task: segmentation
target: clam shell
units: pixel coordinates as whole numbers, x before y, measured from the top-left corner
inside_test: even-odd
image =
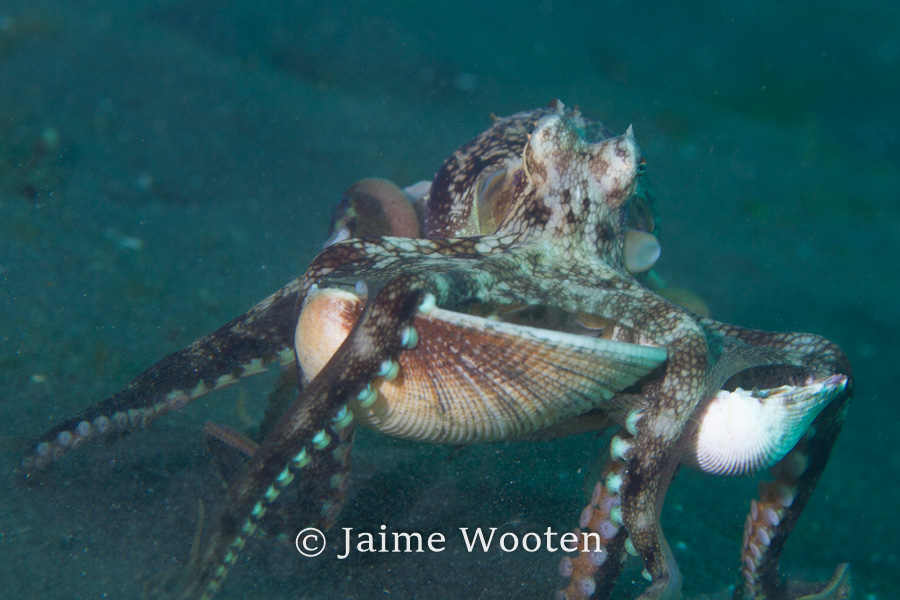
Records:
[[[720,390],[699,417],[698,429],[686,450],[683,460],[685,464],[711,474],[724,475],[741,475],[758,471],[774,465],[793,449],[818,415],[847,386],[847,376],[835,375],[800,386],[782,386],[778,388],[749,391],[738,388],[734,391]]]
[[[457,444],[503,440],[531,433],[603,406],[603,402],[649,373],[666,359],[666,349],[530,327],[438,308],[426,315],[417,315],[413,323],[418,335],[418,345],[399,354],[399,375],[391,381],[378,378],[372,383],[378,398],[368,407],[350,402],[356,421],[397,437],[439,443]],[[352,329],[364,306],[362,298],[340,289],[324,289],[310,295],[301,314],[295,336],[296,352],[304,375],[311,380],[319,373]]]

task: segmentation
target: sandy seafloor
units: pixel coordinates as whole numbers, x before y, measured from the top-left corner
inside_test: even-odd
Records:
[[[897,361],[900,224],[900,10],[890,3],[623,3],[531,2],[517,6],[467,1],[432,7],[410,2],[322,3],[6,0],[0,4],[0,548],[0,598],[137,598],[154,578],[186,565],[201,497],[209,513],[222,494],[199,433],[206,419],[249,428],[259,416],[272,378],[258,378],[204,399],[118,442],[87,448],[25,484],[10,475],[32,439],[54,423],[118,389],[146,366],[227,321],[302,272],[325,237],[332,207],[345,188],[363,176],[383,176],[403,184],[430,178],[451,151],[503,115],[561,98],[620,131],[633,123],[661,213],[663,254],[657,270],[670,282],[699,292],[720,320],[769,329],[814,331],[840,342],[853,361],[858,390],[831,462],[787,548],[784,570],[799,579],[825,579],[839,561],[852,563],[858,599],[900,598]],[[605,440],[588,435],[551,442],[486,445],[459,450],[402,442],[363,432],[358,437],[350,499],[339,526],[453,533],[459,526],[497,526],[503,531],[566,530],[575,525]],[[557,554],[467,553],[456,542],[441,554],[301,558],[287,546],[256,540],[242,553],[219,598],[549,598],[560,584]],[[722,592],[737,581],[741,526],[756,480],[724,480],[683,471],[670,489],[662,521],[683,572],[686,596]],[[621,599],[637,596],[645,583],[631,563],[616,593]]]

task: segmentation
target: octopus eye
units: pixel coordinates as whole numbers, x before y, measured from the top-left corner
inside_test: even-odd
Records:
[[[475,203],[478,213],[481,233],[485,235],[494,233],[505,215],[508,203],[504,200],[508,197],[502,193],[506,181],[507,169],[502,167],[495,169],[487,169],[478,176],[475,185]]]

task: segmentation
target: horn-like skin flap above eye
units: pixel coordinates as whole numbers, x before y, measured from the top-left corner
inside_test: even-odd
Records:
[[[379,396],[373,401],[351,404],[356,420],[390,435],[429,442],[453,444],[494,441],[528,434],[597,408],[616,393],[631,385],[662,363],[668,355],[664,349],[519,325],[437,308],[427,316],[418,315],[413,322],[419,340],[415,348],[399,353],[399,374],[391,381],[377,377],[372,386]],[[298,358],[305,377],[312,379],[326,364],[352,328],[364,308],[362,300],[351,293],[328,288],[312,295],[302,311],[295,339]]]

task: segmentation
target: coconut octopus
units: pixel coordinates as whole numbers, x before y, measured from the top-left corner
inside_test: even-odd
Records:
[[[607,466],[575,531],[594,533],[598,543],[561,559],[560,572],[568,581],[558,599],[609,598],[627,553],[640,558],[648,584],[640,599],[671,600],[681,597],[681,574],[658,521],[668,487],[680,464],[717,475],[743,475],[771,467],[775,481],[763,483],[747,517],[741,559],[743,577],[734,597],[761,600],[849,598],[849,573],[843,564],[826,584],[788,584],[777,572],[782,549],[827,463],[852,392],[850,365],[838,345],[812,334],[764,332],[725,324],[704,316],[697,302],[678,300],[651,270],[659,254],[655,208],[642,177],[645,165],[631,129],[615,137],[601,124],[558,102],[499,120],[448,158],[432,180],[403,190],[385,180],[364,180],[349,189],[337,210],[331,240],[300,277],[220,329],[150,367],[119,392],[46,432],[22,461],[26,474],[49,464],[87,441],[127,434],[209,392],[265,370],[266,363],[296,364],[300,395],[280,412],[259,445],[224,426],[207,426],[208,442],[231,486],[174,597],[205,600],[215,595],[248,539],[263,531],[287,532],[335,521],[347,486],[350,442],[356,422],[394,436],[440,444],[491,442],[550,432],[555,434],[616,426]],[[299,506],[316,508],[298,515]]]

